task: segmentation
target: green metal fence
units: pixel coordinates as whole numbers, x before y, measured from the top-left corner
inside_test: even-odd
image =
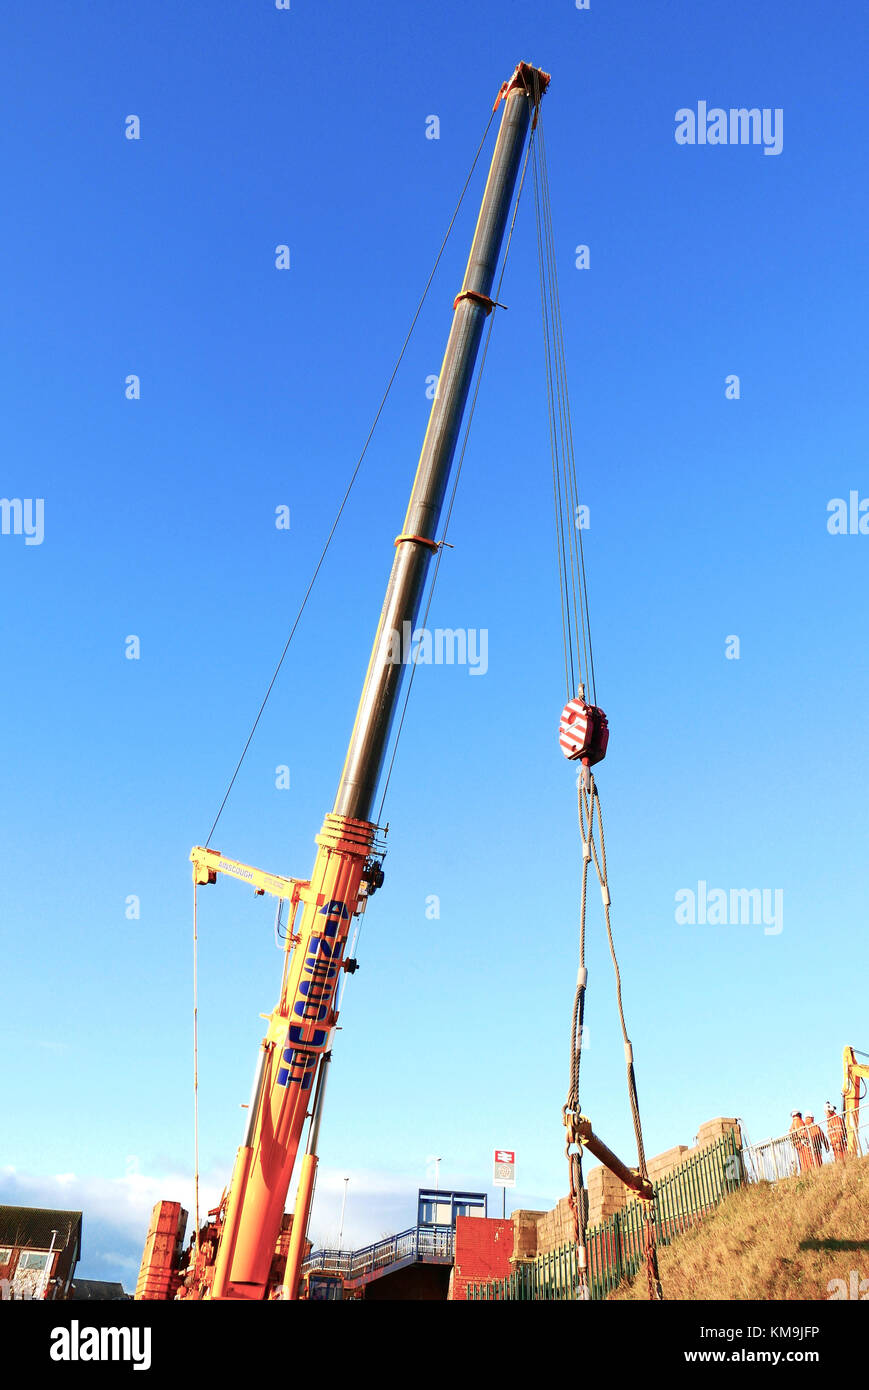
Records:
[[[657,1244],[666,1245],[717,1207],[727,1194],[735,1190],[744,1180],[741,1151],[733,1130],[654,1183]],[[608,1220],[587,1229],[586,1238],[590,1294],[593,1299],[603,1299],[624,1280],[634,1277],[644,1260],[644,1205],[634,1200]],[[580,1286],[576,1246],[571,1243],[518,1265],[507,1279],[468,1285],[466,1295],[469,1300],[496,1300],[542,1301],[577,1300]]]

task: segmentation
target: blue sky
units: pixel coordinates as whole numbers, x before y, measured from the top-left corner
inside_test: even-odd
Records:
[[[83,1276],[134,1279],[150,1203],[188,1196],[191,1165],[190,846],[206,836],[384,388],[500,84],[525,59],[553,73],[544,114],[581,493],[591,512],[586,544],[599,697],[611,720],[610,752],[600,771],[614,914],[649,1153],[690,1141],[705,1118],[740,1114],[753,1138],[781,1132],[791,1111],[837,1099],[842,1044],[869,1047],[865,1000],[866,536],[828,533],[829,500],[867,495],[865,16],[856,6],[640,4],[384,4],[146,3],[16,6],[3,15],[4,310],[3,497],[45,500],[43,544],[1,535],[4,751],[0,819],[3,968],[0,1200],[85,1207]],[[488,669],[421,667],[389,792],[387,883],[369,911],[335,1049],[312,1234],[334,1237],[344,1175],[351,1177],[345,1236],[360,1244],[409,1223],[436,1154],[443,1186],[487,1187],[495,1145],[518,1150],[517,1206],[549,1206],[567,1189],[561,1121],[577,950],[578,843],[573,778],[554,737],[563,691],[532,191],[525,189],[504,291],[429,624],[488,630]],[[299,633],[213,841],[223,852],[284,874],[308,875],[320,822],[331,805],[428,411],[425,377],[437,371],[482,186],[481,164]],[[262,1026],[280,985],[270,906],[227,882],[204,897],[201,915],[201,1161],[210,1197],[229,1179]],[[622,1055],[601,920],[593,915],[583,1106],[614,1149],[632,1154]],[[783,148],[677,145],[674,113],[702,102],[783,110]],[[675,922],[675,894],[698,885],[783,890],[783,930]],[[291,270],[275,270],[275,245],[290,245]],[[591,269],[574,269],[577,244],[591,247]],[[141,377],[141,400],[124,399],[128,374]],[[124,138],[127,115],[140,116],[141,139]],[[740,376],[740,400],[725,399],[727,375]],[[291,509],[290,531],[273,526],[279,504]],[[290,790],[274,787],[279,764],[291,768]]]

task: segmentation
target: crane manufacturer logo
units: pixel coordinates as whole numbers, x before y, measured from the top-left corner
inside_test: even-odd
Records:
[[[295,1016],[303,1020],[302,1024],[291,1024],[288,1029],[287,1044],[283,1051],[275,1083],[282,1087],[298,1085],[302,1091],[308,1091],[311,1086],[319,1055],[327,1040],[328,1029],[315,1026],[323,1023],[329,1013],[338,975],[340,957],[345,942],[337,938],[339,921],[350,916],[345,902],[333,900],[319,909],[319,915],[327,916],[320,935],[312,935],[307,944],[302,973],[292,1011]]]

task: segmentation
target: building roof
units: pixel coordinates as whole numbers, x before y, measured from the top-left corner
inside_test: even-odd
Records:
[[[53,1246],[58,1251],[76,1243],[81,1248],[82,1213],[78,1211],[7,1206],[0,1205],[0,1246],[18,1246],[33,1249],[48,1250],[51,1246],[53,1230],[57,1232]]]
[[[128,1300],[130,1296],[125,1292],[121,1283],[105,1281],[80,1279],[76,1278],[72,1282],[68,1298],[72,1301],[115,1301]]]

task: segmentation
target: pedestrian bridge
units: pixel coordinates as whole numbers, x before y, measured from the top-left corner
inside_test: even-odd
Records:
[[[454,1262],[455,1232],[451,1226],[418,1225],[357,1250],[321,1249],[312,1251],[302,1265],[302,1274],[310,1272],[341,1276],[346,1292],[359,1291],[364,1298],[402,1298],[435,1299],[446,1298],[450,1270]]]

